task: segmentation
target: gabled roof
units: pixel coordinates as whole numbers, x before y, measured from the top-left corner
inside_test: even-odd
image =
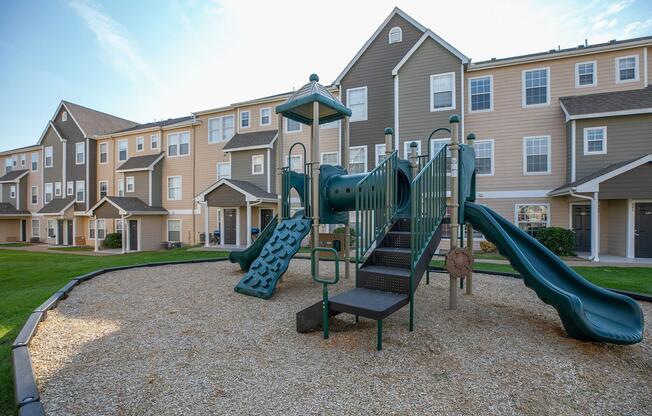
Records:
[[[458,58],[464,64],[469,63],[469,58],[467,57],[458,50],[437,35],[432,30],[428,29],[415,44],[399,62],[392,71],[392,75],[396,75],[400,69],[410,58],[419,48],[427,39],[431,39],[438,43]]]
[[[140,124],[135,125],[127,128],[115,131],[109,132],[115,134],[147,129],[155,127],[164,127],[192,120],[195,118],[192,116],[181,116],[183,117],[171,118],[167,119],[148,123]]]
[[[23,170],[13,170],[0,177],[0,183],[10,183],[17,182],[23,177],[29,173],[29,170]]]
[[[95,210],[105,203],[108,203],[114,206],[119,211],[120,215],[165,215],[169,213],[164,207],[153,207],[136,197],[129,197],[107,196],[96,203],[87,213],[92,216]]]
[[[273,143],[277,137],[278,131],[276,130],[266,130],[268,131],[263,131],[247,133],[239,133],[233,136],[226,144],[223,149],[224,152],[228,152],[237,150],[241,150],[261,148],[271,148]]]
[[[115,170],[118,172],[137,171],[148,170],[153,170],[154,166],[161,160],[162,160],[165,154],[164,152],[141,156],[131,157]]]
[[[28,211],[24,210],[17,210],[12,204],[8,203],[0,203],[0,217],[15,216],[29,216],[32,214]]]
[[[138,123],[85,107],[62,99],[60,107],[64,106],[82,132],[84,137],[91,138],[95,136],[117,131],[137,125]],[[57,110],[55,117],[58,112]]]
[[[36,145],[29,145],[31,146],[26,146],[18,148],[6,150],[4,151],[0,151],[0,156],[11,155],[11,154],[20,153],[31,151],[40,150],[40,146]]]
[[[423,33],[428,29],[422,25],[397,7],[395,7],[386,19],[381,24],[377,29],[357,53],[332,84],[339,85],[344,76],[345,76],[357,61],[364,53],[378,36],[395,15],[398,15],[410,23]]]
[[[52,122],[53,121],[49,121],[46,125],[46,126],[44,130],[37,143],[37,145],[41,145],[49,129],[51,128],[55,133],[61,142],[67,141],[62,137],[62,136],[56,127]]]
[[[652,113],[652,87],[623,91],[601,93],[564,97],[560,97],[560,104],[566,116],[566,121],[577,119],[624,115]]]
[[[239,192],[244,195],[246,200],[250,202],[256,202],[262,200],[267,200],[272,202],[276,202],[278,197],[276,194],[265,191],[259,187],[247,181],[229,179],[223,178],[213,184],[200,193],[195,198],[195,202],[203,202],[208,194],[221,186],[227,186]]]
[[[42,209],[38,211],[38,214],[57,214],[61,215],[75,203],[75,199],[72,195],[64,198],[54,198],[46,205]]]

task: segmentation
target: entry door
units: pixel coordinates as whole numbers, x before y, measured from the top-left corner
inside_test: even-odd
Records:
[[[73,221],[75,220],[68,220],[67,223],[67,244],[70,245],[74,245],[73,234]]]
[[[590,205],[573,205],[573,222],[572,226],[575,236],[575,250],[579,252],[591,252],[591,210]]]
[[[25,220],[21,220],[21,231],[22,241],[27,241],[27,221]]]
[[[236,209],[224,209],[224,234],[223,236],[225,244],[229,244],[236,245],[236,221],[237,217],[236,213]]]
[[[128,221],[129,225],[129,250],[132,251],[137,251],[138,249],[138,224],[137,220],[130,220]]]
[[[63,220],[57,220],[57,239],[56,244],[58,245],[62,245],[63,243],[63,231],[64,229],[63,224]]]
[[[637,203],[635,206],[635,257],[648,258],[652,258],[652,203]]]
[[[271,209],[261,209],[261,231],[267,226],[272,219],[273,215],[273,210]]]

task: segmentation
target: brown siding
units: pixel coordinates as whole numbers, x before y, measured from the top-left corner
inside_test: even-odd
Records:
[[[648,163],[617,176],[604,182],[599,185],[599,198],[609,199],[618,198],[643,199],[652,198],[652,163]]]
[[[130,197],[135,197],[140,199],[144,202],[148,204],[149,202],[149,171],[140,171],[136,172],[128,172],[124,173],[125,177],[125,196]],[[134,192],[126,192],[126,178],[131,176],[135,177],[134,178]]]
[[[605,245],[604,241],[601,245],[602,250],[614,255],[623,256],[627,256],[627,224],[628,204],[627,200],[609,200],[608,203],[609,206],[606,217],[608,221],[606,230],[609,237]],[[601,212],[601,217],[605,214],[601,204],[600,208]]]
[[[105,202],[93,212],[96,217],[101,219],[108,218],[121,218],[118,209],[113,205],[111,203]]]
[[[163,234],[166,225],[164,216],[143,216],[137,217],[140,222],[140,247],[142,251],[157,250],[161,248],[161,242],[167,239]]]
[[[268,172],[268,168],[272,168],[268,165],[267,157],[268,149],[256,149],[252,150],[231,152],[231,178],[250,182],[264,190],[267,190]],[[256,155],[262,155],[264,161],[263,174],[256,175],[252,174],[252,157]],[[270,159],[272,158],[270,154]]]
[[[244,195],[237,191],[227,185],[222,185],[207,195],[206,200],[210,206],[223,207],[235,207],[244,205],[246,203]]]
[[[43,179],[44,183],[53,183],[62,181],[63,157],[63,144],[55,132],[51,127],[49,127],[42,143],[43,148],[51,146],[53,149],[53,158],[52,167],[45,167],[45,150],[43,150],[42,164],[43,172]],[[65,190],[65,184],[63,184],[64,188]],[[44,188],[43,193],[44,195]]]

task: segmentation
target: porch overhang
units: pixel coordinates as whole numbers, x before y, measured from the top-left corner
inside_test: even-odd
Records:
[[[168,215],[168,211],[164,208],[160,207],[151,207],[138,198],[132,197],[116,197],[106,196],[88,210],[87,215],[93,217],[98,215],[102,218],[120,218],[124,216]]]
[[[265,191],[250,182],[223,178],[207,188],[195,197],[196,203],[206,203],[210,206],[243,206],[252,203],[260,203],[264,202],[277,203],[278,200],[276,195]],[[234,191],[242,196],[242,202],[237,201],[229,202],[225,202],[226,205],[221,205],[216,203],[212,203],[210,196],[219,191],[223,186],[230,190]]]
[[[40,210],[36,213],[43,216],[64,217],[69,210],[71,212],[71,216],[74,215],[74,210],[75,198],[71,196],[72,197],[60,198],[56,198],[51,201]]]

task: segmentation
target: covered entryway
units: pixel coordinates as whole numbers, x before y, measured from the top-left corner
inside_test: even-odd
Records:
[[[575,235],[575,250],[578,252],[590,252],[591,248],[591,207],[587,204],[572,204],[572,230]]]
[[[270,223],[273,218],[273,210],[271,209],[261,209],[260,212],[261,213],[260,226],[261,231]]]
[[[237,209],[224,209],[224,234],[223,236],[225,244],[233,245],[237,245]]]
[[[138,244],[139,240],[138,225],[138,220],[129,220],[128,223],[129,224],[128,231],[128,237],[129,235],[128,244],[128,249],[131,251],[138,251],[139,249]]]
[[[648,258],[652,258],[652,203],[634,203],[635,219],[634,244],[635,246],[635,257]]]

